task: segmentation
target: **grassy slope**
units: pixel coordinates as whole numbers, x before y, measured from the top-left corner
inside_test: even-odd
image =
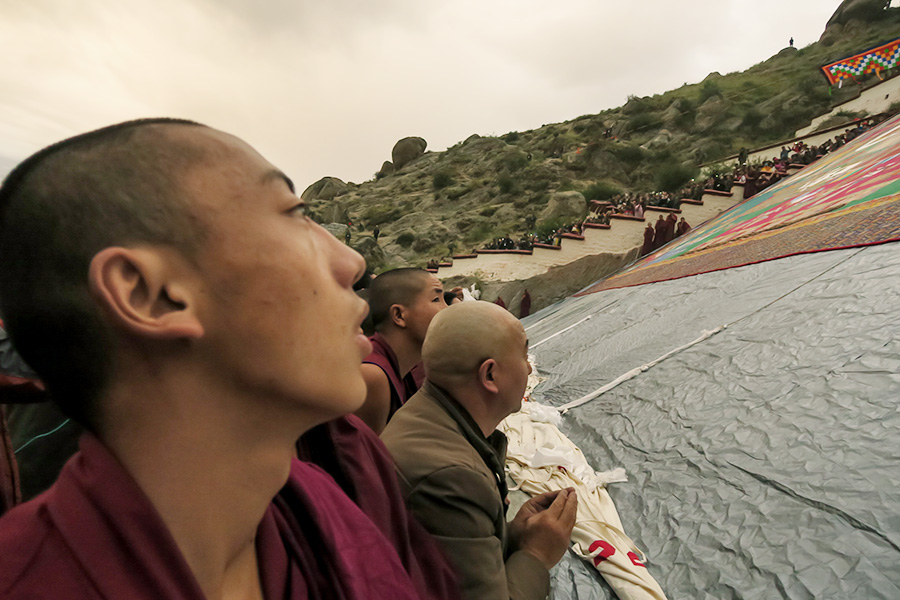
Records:
[[[429,153],[388,177],[354,186],[333,201],[312,203],[313,212],[323,212],[327,203],[338,202],[355,222],[365,222],[368,231],[378,223],[382,232],[380,253],[367,257],[377,270],[404,265],[423,265],[428,258],[468,251],[499,235],[524,233],[528,216],[538,219],[552,192],[574,190],[585,192],[588,197],[602,197],[618,190],[653,191],[672,183],[659,178],[661,173],[696,174],[698,164],[724,158],[744,146],[752,148],[791,137],[794,131],[808,124],[811,118],[856,95],[852,84],[830,94],[818,67],[900,35],[900,9],[888,19],[858,27],[845,28],[842,39],[830,47],[818,42],[800,50],[787,49],[743,72],[710,76],[703,82],[651,97],[631,98],[625,106],[524,132],[512,132],[498,138],[471,138],[442,152]],[[618,139],[605,139],[602,132],[611,127]],[[355,234],[354,243],[364,240],[365,234]]]

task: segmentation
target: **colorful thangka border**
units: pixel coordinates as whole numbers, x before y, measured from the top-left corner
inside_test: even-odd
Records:
[[[874,244],[900,240],[900,117],[895,117],[799,172],[723,213],[616,274],[596,284],[582,293],[587,293],[677,278],[804,253]]]
[[[821,67],[826,78],[831,85],[842,83],[846,79],[854,79],[869,73],[879,73],[888,69],[895,67],[900,59],[900,37],[881,46]]]

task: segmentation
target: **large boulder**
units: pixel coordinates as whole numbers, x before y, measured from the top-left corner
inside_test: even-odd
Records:
[[[575,191],[568,191],[564,192],[555,192],[551,196],[547,206],[540,214],[540,221],[544,222],[555,219],[576,219],[585,215],[587,210],[587,203],[582,193]]]
[[[877,21],[884,18],[884,14],[885,8],[889,3],[884,0],[844,0],[826,24],[826,29],[831,26],[837,24],[845,25],[852,20],[856,20],[864,22],[870,22]]]
[[[422,137],[407,137],[398,141],[394,146],[392,150],[392,160],[395,170],[398,171],[404,166],[423,155],[427,146],[427,142]]]
[[[346,234],[349,228],[346,224],[338,223],[326,223],[321,226],[331,233],[342,242],[344,242]]]
[[[345,204],[339,201],[332,201],[322,206],[316,208],[316,219],[322,223],[337,223],[346,224],[349,219],[349,209]]]
[[[386,261],[386,256],[383,249],[375,240],[371,235],[364,235],[351,241],[351,247],[363,256],[369,269],[377,269],[383,266]]]
[[[717,95],[709,98],[698,108],[695,124],[698,129],[705,131],[711,128],[718,123],[720,119],[726,112],[728,108],[726,101],[721,96]]]
[[[380,178],[385,177],[392,174],[395,170],[394,165],[391,161],[384,161],[380,169],[376,175]]]
[[[661,147],[665,147],[671,143],[674,135],[667,129],[662,129],[650,140],[640,147],[646,150],[650,150]]]
[[[324,177],[309,186],[308,186],[301,195],[301,199],[308,202],[315,200],[331,200],[336,196],[344,192],[348,189],[348,185],[340,179],[332,177]]]
[[[844,0],[829,20],[820,39],[824,46],[830,46],[837,42],[841,37],[850,37],[852,33],[851,29],[858,29],[860,24],[878,21],[885,18],[885,9],[890,3],[885,0]]]

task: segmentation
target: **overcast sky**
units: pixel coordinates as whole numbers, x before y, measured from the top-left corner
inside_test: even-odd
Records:
[[[163,115],[193,119],[241,136],[294,178],[300,189],[325,175],[358,182],[371,178],[398,139],[412,134],[426,138],[429,150],[442,150],[474,133],[488,135],[529,129],[622,105],[629,94],[650,95],[700,81],[711,71],[728,72],[745,69],[780,51],[792,36],[799,48],[816,41],[841,0],[543,0],[0,0],[0,37],[4,61],[0,74],[0,173],[43,146],[73,134],[131,118]]]

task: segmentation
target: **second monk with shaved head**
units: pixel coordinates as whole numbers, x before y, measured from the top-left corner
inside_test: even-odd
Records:
[[[426,335],[422,351],[426,380],[421,390],[397,411],[381,436],[394,458],[409,508],[440,543],[458,573],[464,597],[473,600],[536,600],[546,598],[549,591],[549,569],[559,561],[569,544],[578,504],[574,489],[540,495],[526,502],[512,521],[506,521],[507,489],[504,468],[507,438],[495,428],[508,415],[519,410],[531,368],[527,359],[528,341],[521,323],[503,308],[487,302],[466,302],[448,308],[435,316]]]

